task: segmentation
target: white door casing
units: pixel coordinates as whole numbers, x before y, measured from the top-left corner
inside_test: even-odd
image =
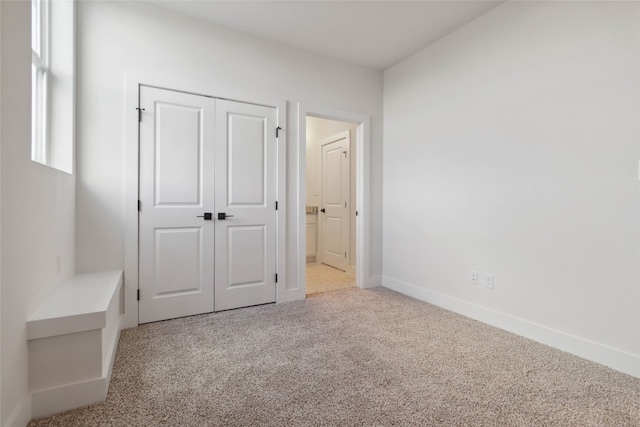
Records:
[[[141,204],[139,215],[139,322],[143,323],[213,311],[213,260],[214,224],[197,217],[213,210],[213,161],[215,117],[215,99],[143,86],[140,93],[140,103],[145,106],[145,119],[140,122],[140,184],[139,197]]]
[[[276,210],[278,147],[275,133],[277,114],[276,108],[223,100],[175,91],[141,86],[140,101],[144,107],[145,119],[140,123],[139,258],[139,324],[154,321],[276,301]],[[210,220],[205,217],[205,213],[211,214]],[[218,214],[227,217],[220,220]]]
[[[349,264],[349,253],[350,221],[348,205],[350,201],[350,162],[349,158],[350,136],[349,130],[324,139],[321,144],[321,262],[345,271]]]
[[[217,104],[216,152],[215,163],[215,205],[216,239],[215,262],[215,311],[274,302],[276,298],[276,235],[277,153],[276,126],[277,112],[275,108],[229,101],[219,100]],[[228,219],[218,219],[222,215]]]

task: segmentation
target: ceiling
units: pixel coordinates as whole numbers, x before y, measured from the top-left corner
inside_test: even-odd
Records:
[[[253,1],[185,0],[146,0],[150,3],[217,24],[267,39],[372,68],[383,70],[413,54],[498,5],[502,1],[401,1],[397,0],[377,1],[363,1],[359,0],[341,1],[322,0],[276,1],[265,0]]]

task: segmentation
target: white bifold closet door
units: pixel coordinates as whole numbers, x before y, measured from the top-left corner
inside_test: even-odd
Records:
[[[266,303],[275,301],[275,282],[277,147],[275,136],[276,120],[275,108],[222,100],[174,91],[143,86],[140,95],[140,105],[144,110],[140,124],[139,297],[139,319],[141,323]]]

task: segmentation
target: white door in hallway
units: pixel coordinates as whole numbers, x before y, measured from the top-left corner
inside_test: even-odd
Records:
[[[140,93],[140,106],[144,109],[140,126],[139,291],[139,323],[143,323],[275,301],[275,199],[277,146],[275,142],[275,109],[221,100],[202,96],[143,86]],[[269,219],[267,204],[272,202]]]
[[[215,161],[216,248],[215,255],[215,311],[234,308],[276,302],[276,215],[277,171],[276,108],[219,100],[217,106],[216,156]]]
[[[350,164],[349,160],[350,132],[346,131],[325,139],[321,142],[321,262],[344,271],[350,263],[348,258],[350,229],[348,203],[350,203]]]

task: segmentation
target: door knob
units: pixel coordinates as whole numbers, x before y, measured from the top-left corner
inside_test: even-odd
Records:
[[[217,214],[218,221],[219,220],[225,220],[227,218],[234,217],[234,215],[227,215],[226,213],[222,212],[221,212]]]
[[[203,220],[211,220],[212,218],[212,213],[208,212],[205,212],[204,215],[200,216],[198,216],[196,217],[203,218],[205,219]]]
[[[321,212],[324,213],[326,212],[325,208],[320,209]]]

